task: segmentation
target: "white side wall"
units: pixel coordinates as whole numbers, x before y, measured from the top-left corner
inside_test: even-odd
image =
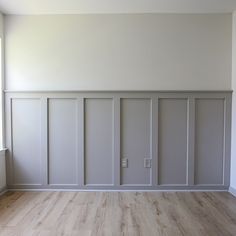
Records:
[[[236,193],[236,12],[234,12],[233,17],[233,31],[232,29],[233,34],[232,53],[232,89],[234,90],[233,94],[232,107],[232,133],[231,152],[231,191],[234,191],[235,195]]]
[[[3,141],[2,134],[2,127],[3,123],[2,118],[2,109],[0,109],[0,193],[6,186],[6,172],[5,155],[5,151],[1,150],[2,146],[2,139]],[[1,40],[0,44],[4,43],[3,42],[3,31],[4,33],[3,26],[3,17],[1,13],[0,16],[0,36]],[[3,104],[2,95],[3,82],[1,80],[0,85],[0,104]],[[0,67],[1,67],[0,71],[2,78],[3,76],[3,61],[1,57],[0,58]],[[2,49],[0,46],[0,50]],[[1,53],[0,53],[1,55],[3,54]]]
[[[123,14],[108,15],[74,15],[40,16],[6,16],[6,89],[11,90],[223,90],[231,89],[231,31],[232,27],[231,14],[132,14]]]
[[[4,117],[3,110],[4,110],[4,98],[3,91],[2,91],[4,88],[4,54],[3,56],[4,52],[3,48],[4,42],[4,18],[2,14],[0,12],[0,103],[3,108],[2,110],[1,108],[0,111],[0,149],[4,147],[3,129]]]

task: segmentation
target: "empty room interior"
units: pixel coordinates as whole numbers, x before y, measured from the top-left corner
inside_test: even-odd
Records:
[[[49,0],[0,0],[0,236],[117,236],[236,236],[236,25],[236,0]]]

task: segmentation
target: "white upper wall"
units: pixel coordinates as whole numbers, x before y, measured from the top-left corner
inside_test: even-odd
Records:
[[[4,144],[3,131],[2,133],[3,128],[3,124],[4,120],[3,116],[4,116],[2,107],[3,101],[3,96],[2,91],[4,88],[4,79],[3,81],[4,75],[4,56],[3,54],[4,50],[3,46],[4,48],[4,22],[3,24],[4,18],[3,16],[0,12],[0,150],[3,146]],[[0,174],[2,171],[2,176],[4,176],[4,173],[3,173],[1,168],[4,168],[6,167],[4,166],[1,167],[1,163],[0,166]],[[2,180],[4,184],[4,177]],[[0,182],[0,189],[2,187]],[[1,158],[1,152],[0,154],[0,160]],[[0,181],[1,183],[1,179]],[[1,162],[1,159],[0,161]]]
[[[13,90],[223,90],[231,89],[231,52],[232,18],[231,14],[123,14],[81,15],[27,16],[5,16],[6,40],[5,44],[6,56],[6,90]]]

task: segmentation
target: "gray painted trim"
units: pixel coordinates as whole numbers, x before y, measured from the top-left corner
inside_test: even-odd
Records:
[[[116,168],[115,162],[116,160],[115,145],[115,136],[116,138],[115,131],[115,124],[119,123],[115,120],[115,104],[114,97],[112,99],[112,183],[111,185],[115,186],[115,176],[116,178],[115,174]],[[119,114],[116,114],[117,115],[119,116]],[[118,106],[119,108],[119,103]],[[109,183],[108,185],[110,185]]]
[[[224,129],[223,133],[224,131],[223,138],[223,154],[222,152],[223,158],[223,184],[225,184],[226,175],[226,171],[225,167],[226,163],[226,157],[225,153],[226,143],[226,129],[225,131],[226,127],[226,111],[227,113],[226,108],[226,100],[224,97],[224,103],[223,107],[224,111],[223,117],[224,115]]]
[[[152,187],[152,186],[151,182],[150,184],[123,184],[120,186],[125,187],[133,187],[140,188],[149,186]]]
[[[84,129],[83,131],[84,125],[83,127],[83,122],[84,116],[83,118],[84,108],[84,100],[81,98],[77,98],[77,141],[78,139],[77,148],[77,158],[78,164],[77,162],[78,167],[77,170],[78,168],[77,178],[78,186],[83,186],[84,182],[84,172],[83,174],[84,168],[83,169],[84,161],[83,163],[84,156],[84,142],[83,137]]]
[[[225,119],[224,117],[225,122],[224,126],[225,128],[224,133],[225,131],[224,138],[224,153],[225,157],[224,170],[224,185],[230,185],[230,175],[231,157],[231,123],[232,115],[231,117],[232,101],[232,94],[226,94],[225,99]]]
[[[153,186],[157,186],[158,184],[158,114],[159,98],[157,97],[158,98],[153,98],[151,101],[151,114],[152,112],[151,121],[151,142],[152,146],[151,149],[152,167],[152,184]]]
[[[165,93],[223,93],[228,92],[232,93],[234,91],[229,89],[230,90],[4,90],[4,93],[75,93],[82,92],[86,93],[90,92],[95,93],[93,92],[106,93],[111,93],[109,92],[115,93],[119,93],[123,92],[134,93],[138,92],[139,93],[148,93],[152,92]]]
[[[41,156],[42,168],[41,172],[42,184],[44,185],[48,185],[49,183],[49,176],[48,161],[49,163],[48,156],[49,158],[48,151],[48,110],[48,100],[46,97],[42,97],[41,102]]]
[[[164,190],[169,191],[179,191],[183,190],[190,191],[196,190],[200,191],[209,190],[215,191],[220,190],[228,191],[229,190],[229,186],[222,186],[224,185],[217,186],[213,185],[203,186],[189,186],[185,185],[179,186],[171,186],[173,185],[167,186],[154,186],[156,187],[150,186],[123,186],[123,185],[118,187],[116,186],[102,186],[96,185],[84,186],[77,189],[67,185],[60,185],[60,189],[70,190],[74,191],[89,190],[104,190],[108,191],[113,190],[120,190],[118,191],[127,190],[144,191],[153,190],[160,191]],[[46,190],[59,190],[58,186],[45,186],[37,185],[39,186],[31,185],[11,185],[7,187],[10,190],[20,190],[20,189],[24,190],[28,189],[33,190],[31,189]]]
[[[114,184],[86,184],[85,186],[89,188],[92,187],[92,188],[95,187],[95,188],[98,187],[106,187],[104,188],[109,187],[107,188],[114,186]]]
[[[185,92],[182,93],[178,92],[177,93],[171,92],[165,92],[167,93],[161,92],[130,92],[132,93],[126,92],[107,92],[103,93],[99,92],[80,92],[68,93],[64,92],[46,93],[25,93],[21,92],[23,93],[6,93],[5,96],[6,96],[6,100],[12,98],[39,98],[43,96],[47,97],[48,98],[76,98],[74,97],[81,98],[109,98],[113,99],[114,95],[118,96],[121,98],[144,98],[149,99],[157,97],[162,98],[184,98],[186,99],[190,97],[203,98],[208,99],[206,98],[210,98],[223,99],[227,97],[231,97],[231,92],[208,92],[210,93],[202,92]]]
[[[115,96],[113,100],[113,143],[113,182],[115,186],[120,186],[121,180],[121,174],[120,176],[121,170],[121,155],[120,150],[121,144],[120,135],[121,131],[120,124],[121,117],[120,108],[120,98],[116,96]]]
[[[230,165],[230,144],[231,122],[231,91],[202,91],[198,92],[194,91],[175,92],[133,91],[132,92],[122,91],[89,92],[87,93],[83,91],[79,92],[69,91],[59,92],[61,91],[55,91],[50,94],[48,91],[44,91],[40,94],[39,92],[9,92],[5,94],[6,110],[6,126],[7,134],[6,145],[9,150],[6,152],[7,156],[7,182],[10,188],[28,188],[51,189],[62,188],[69,189],[73,186],[73,189],[106,189],[110,190],[119,189],[137,189],[172,190],[185,189],[190,190],[195,188],[200,189],[210,188],[217,189],[227,189],[229,185]],[[150,132],[151,140],[150,144],[152,161],[151,178],[152,186],[148,185],[124,185],[120,186],[120,98],[150,99],[151,103],[151,134]],[[47,102],[49,98],[70,98],[77,99],[78,141],[78,168],[78,185],[53,185],[48,185],[48,174],[47,170],[48,154],[48,106]],[[225,126],[224,143],[224,151],[225,155],[224,166],[224,180],[223,185],[197,185],[193,186],[194,182],[194,140],[195,134],[194,130],[195,110],[195,99],[222,99],[225,101],[224,108],[224,122]],[[158,185],[158,124],[158,100],[162,98],[188,99],[188,148],[187,185]],[[12,129],[11,125],[12,121],[12,99],[21,99],[19,98],[34,99],[41,99],[41,127],[42,136],[41,141],[42,149],[42,165],[46,166],[42,173],[42,183],[39,185],[13,184],[12,180],[13,172],[11,168],[12,154]],[[114,186],[110,185],[84,185],[84,102],[86,98],[109,98],[113,100],[113,131],[114,135],[113,140],[113,182]]]
[[[149,104],[150,108],[150,141],[149,150],[150,156],[148,157],[151,161],[150,176],[149,175],[150,180],[149,182],[152,187],[153,184],[153,177],[154,179],[153,170],[156,168],[153,168],[152,157],[153,159],[153,126],[154,128],[153,119],[153,99],[150,99],[150,106]]]
[[[235,198],[236,196],[236,189],[230,186],[229,189],[229,193],[231,193]]]
[[[194,166],[195,160],[194,162],[195,156],[195,152],[194,154],[195,146],[195,122],[195,98],[189,98],[188,100],[187,119],[187,162],[187,184],[190,185],[194,185]]]
[[[83,97],[81,99],[80,97],[81,105],[81,119],[80,124],[81,132],[80,130],[81,146],[80,145],[81,149],[80,155],[81,154],[80,158],[81,169],[80,167],[81,174],[81,178],[80,183],[81,181],[81,187],[86,186],[85,179],[85,99],[87,98]]]
[[[77,156],[76,163],[76,184],[78,187],[81,183],[80,182],[80,157],[79,159],[80,155],[80,146],[79,146],[81,142],[80,139],[80,121],[79,123],[80,117],[80,112],[81,106],[80,108],[81,101],[80,103],[79,99],[75,98],[77,104],[76,105],[76,144],[77,142],[76,149],[76,158]]]
[[[75,184],[65,184],[67,185],[61,184],[49,184],[47,185],[51,187],[55,186],[56,187],[61,186],[64,187],[62,186],[76,187],[79,185]]]
[[[177,190],[157,190],[153,189],[147,190],[125,190],[126,189],[121,190],[113,189],[114,190],[98,189],[9,189],[5,191],[8,192],[12,192],[16,191],[23,192],[59,192],[57,191],[64,192],[223,192],[227,193],[229,191],[226,189],[215,190],[213,189],[197,189],[187,190],[183,189]]]

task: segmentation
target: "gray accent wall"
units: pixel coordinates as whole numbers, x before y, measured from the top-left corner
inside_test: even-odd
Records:
[[[8,149],[6,154],[7,166],[7,183],[9,188],[17,189],[137,189],[227,189],[229,185],[231,106],[231,91],[180,91],[172,92],[168,91],[106,92],[55,91],[13,92],[7,91],[5,95],[6,109],[6,145]]]

